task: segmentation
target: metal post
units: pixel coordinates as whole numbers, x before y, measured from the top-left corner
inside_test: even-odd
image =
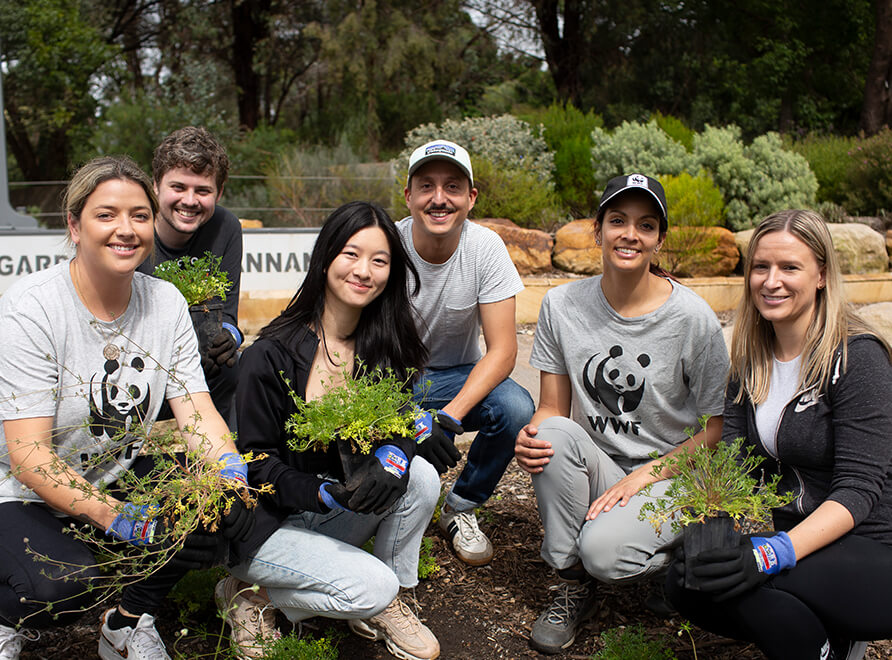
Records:
[[[0,228],[25,229],[36,229],[38,225],[35,218],[17,213],[12,207],[9,199],[5,120],[2,86],[2,68],[0,68]]]

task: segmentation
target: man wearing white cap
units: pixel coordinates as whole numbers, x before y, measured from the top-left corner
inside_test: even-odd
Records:
[[[436,413],[423,415],[416,424],[419,454],[431,462],[441,473],[456,465],[462,454],[454,447],[454,434],[469,430],[477,431],[462,471],[446,498],[438,524],[450,536],[458,557],[473,566],[489,563],[493,553],[492,544],[478,526],[474,510],[490,497],[514,454],[514,439],[535,411],[529,392],[509,378],[516,359],[515,297],[524,287],[501,238],[494,232],[466,220],[477,198],[469,155],[463,147],[445,140],[435,140],[416,149],[410,157],[405,199],[411,215],[396,224],[421,280],[420,291],[413,301],[421,335],[430,352],[429,366],[417,383],[414,396],[421,407]],[[478,337],[482,328],[486,351],[481,357]]]

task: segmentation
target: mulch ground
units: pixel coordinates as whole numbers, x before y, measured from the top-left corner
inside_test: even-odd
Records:
[[[695,658],[688,635],[678,636],[682,619],[658,617],[643,605],[651,587],[647,585],[601,586],[597,614],[582,627],[575,643],[565,654],[545,657],[529,648],[528,637],[531,625],[548,602],[552,574],[538,555],[542,534],[530,479],[513,462],[479,521],[495,546],[495,556],[490,566],[470,567],[457,560],[434,524],[429,531],[440,570],[414,590],[420,615],[441,641],[441,658],[452,660],[480,660],[545,658],[585,660],[602,648],[599,633],[620,626],[641,624],[650,636],[663,639],[680,660]],[[185,618],[189,632],[180,639],[178,633],[185,625],[177,618],[184,605],[174,603],[158,615],[158,626],[172,656],[190,659],[213,657],[221,625],[213,607],[212,581],[196,590],[196,612]],[[28,645],[21,659],[65,660],[96,657],[99,609],[85,613],[79,622],[61,629],[43,631],[39,641]],[[316,617],[304,623],[303,630],[317,637],[333,629],[339,636],[338,648],[341,660],[387,660],[392,658],[381,643],[372,643],[352,635],[345,623]],[[698,660],[756,660],[764,657],[756,648],[692,629]],[[873,643],[866,657],[870,660],[892,659],[892,641]]]

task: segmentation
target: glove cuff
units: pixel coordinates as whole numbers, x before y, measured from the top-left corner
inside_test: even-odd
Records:
[[[243,341],[243,337],[237,327],[229,323],[224,321],[222,324],[222,328],[228,331],[232,335],[235,340],[237,348],[240,347]]]
[[[792,542],[786,532],[781,532],[771,537],[761,537],[755,536],[750,538],[757,567],[760,572],[770,575],[777,575],[780,571],[792,568],[796,565],[796,555]]]
[[[387,444],[389,445],[383,445],[376,450],[375,455],[378,459],[385,470],[398,478],[402,478],[405,473],[408,466],[408,459],[404,451],[395,445]]]
[[[448,413],[441,409],[436,412],[437,417],[441,416],[441,415],[446,417],[453,421],[457,426],[462,426],[462,422]]]
[[[344,507],[334,499],[334,498],[329,492],[326,487],[330,482],[323,482],[319,487],[318,492],[323,503],[330,509],[344,509]]]
[[[248,486],[248,467],[241,455],[233,452],[226,452],[218,459],[223,465],[219,475],[223,478],[240,482],[244,486]]]

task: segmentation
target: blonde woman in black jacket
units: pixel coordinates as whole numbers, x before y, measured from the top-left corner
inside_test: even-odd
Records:
[[[857,660],[863,656],[867,640],[892,638],[892,378],[889,345],[847,306],[837,258],[824,220],[812,211],[788,210],[764,218],[751,238],[745,265],[745,288],[732,343],[730,383],[726,395],[723,436],[726,441],[742,435],[755,454],[766,458],[760,469],[781,475],[780,491],[793,491],[796,500],[773,513],[776,532],[743,537],[738,548],[699,554],[693,573],[707,582],[700,593],[683,589],[684,561],[676,561],[667,581],[667,592],[681,613],[708,630],[755,643],[770,659]]]

